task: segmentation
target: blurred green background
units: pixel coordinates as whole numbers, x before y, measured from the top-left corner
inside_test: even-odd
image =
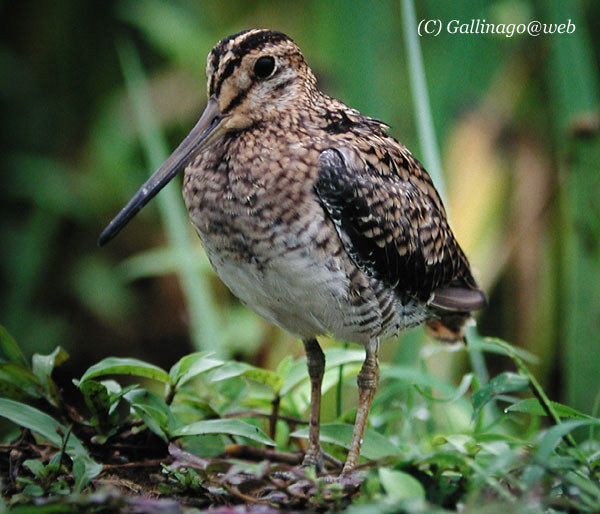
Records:
[[[64,0],[55,2],[22,0],[1,3],[0,68],[1,133],[0,236],[0,320],[28,354],[49,352],[59,343],[72,355],[62,372],[65,384],[89,365],[109,355],[138,357],[167,367],[193,349],[206,349],[272,368],[287,354],[302,355],[302,345],[240,305],[214,275],[186,218],[177,184],[162,193],[106,249],[95,246],[99,232],[193,125],[205,103],[205,56],[223,36],[251,27],[268,27],[288,33],[301,46],[324,91],[391,125],[391,132],[423,159],[417,132],[403,35],[401,1],[322,1]],[[569,18],[576,27],[575,33],[527,36],[439,34],[420,38],[432,111],[444,172],[446,202],[454,229],[490,299],[490,307],[478,317],[479,331],[524,347],[540,357],[536,372],[553,398],[591,413],[600,391],[600,175],[599,110],[600,2],[514,0],[438,2],[416,1],[417,19],[463,20],[482,19],[495,23],[566,23]],[[423,362],[430,369],[457,381],[469,366],[465,352],[439,351],[420,329],[382,347],[382,361]],[[509,365],[508,359],[487,362],[492,373]]]

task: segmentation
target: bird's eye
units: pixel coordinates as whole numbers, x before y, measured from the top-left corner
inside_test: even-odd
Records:
[[[254,72],[258,79],[265,79],[269,77],[273,73],[275,66],[275,59],[270,56],[263,56],[256,61],[254,65]]]

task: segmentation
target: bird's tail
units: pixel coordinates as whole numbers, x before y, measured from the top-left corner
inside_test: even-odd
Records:
[[[464,340],[464,328],[474,321],[471,315],[471,311],[482,309],[487,305],[487,297],[479,288],[465,284],[436,289],[430,304],[435,308],[435,316],[426,325],[432,336],[441,341],[450,343]]]
[[[426,323],[427,331],[436,339],[445,343],[454,343],[464,341],[464,328],[475,322],[469,312],[456,312],[454,313],[443,313]]]

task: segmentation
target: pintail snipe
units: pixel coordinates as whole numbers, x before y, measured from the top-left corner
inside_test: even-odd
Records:
[[[437,337],[448,340],[462,339],[461,329],[472,311],[486,306],[486,298],[471,274],[469,263],[449,227],[442,202],[427,172],[408,149],[388,134],[386,124],[366,116],[321,92],[298,46],[287,35],[269,30],[248,30],[223,39],[210,52],[207,59],[208,101],[204,113],[186,138],[100,235],[99,244],[106,244],[177,172],[184,170],[183,194],[191,220],[218,275],[238,298],[270,322],[303,339],[311,385],[309,445],[303,464],[322,466],[319,432],[321,388],[325,359],[316,337],[323,334],[365,345],[366,357],[358,378],[359,400],[352,441],[342,473],[351,473],[358,462],[366,421],[379,377],[377,357],[379,342],[417,325],[427,324]]]

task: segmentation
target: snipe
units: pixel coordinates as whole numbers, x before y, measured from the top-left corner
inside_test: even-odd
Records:
[[[462,339],[461,330],[471,311],[485,307],[486,297],[473,280],[468,261],[449,228],[442,202],[427,172],[406,148],[386,132],[386,124],[366,116],[319,91],[316,80],[296,44],[284,34],[269,30],[248,30],[223,39],[209,53],[207,62],[208,104],[193,130],[100,235],[99,244],[106,244],[179,170],[185,170],[183,194],[192,222],[217,273],[234,294],[263,317],[304,340],[312,389],[309,446],[303,464],[321,467],[322,454],[319,442],[320,395],[325,359],[316,337],[323,334],[365,345],[367,355],[358,377],[359,403],[352,441],[342,474],[350,473],[357,465],[367,418],[379,376],[377,354],[380,341],[397,335],[400,331],[426,323],[437,337],[449,340]]]

